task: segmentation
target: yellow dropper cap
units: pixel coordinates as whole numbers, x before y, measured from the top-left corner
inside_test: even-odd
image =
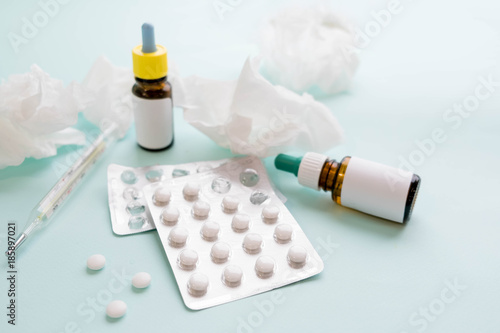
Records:
[[[155,44],[154,31],[154,26],[148,23],[144,23],[142,26],[142,34],[143,44],[137,46],[132,50],[133,64],[133,70],[135,77],[147,80],[153,80],[162,78],[166,76],[168,72],[167,55],[166,48],[160,45]]]

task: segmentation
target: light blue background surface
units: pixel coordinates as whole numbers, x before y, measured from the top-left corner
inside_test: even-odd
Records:
[[[271,292],[201,311],[190,311],[184,306],[158,236],[153,232],[117,238],[111,231],[107,201],[106,166],[111,163],[134,166],[181,163],[224,158],[232,155],[184,122],[180,111],[175,115],[176,143],[168,152],[150,153],[137,148],[133,129],[101,161],[58,214],[53,223],[19,253],[18,326],[6,325],[7,288],[5,262],[0,277],[1,332],[238,332],[304,332],[494,332],[500,331],[500,175],[500,88],[465,119],[449,121],[443,118],[449,108],[474,94],[480,76],[500,81],[497,64],[500,57],[500,7],[497,1],[401,0],[403,9],[361,52],[362,63],[349,93],[321,99],[338,118],[346,133],[346,142],[327,153],[337,159],[349,154],[399,167],[401,159],[417,158],[417,141],[429,139],[436,128],[442,128],[447,139],[417,163],[415,170],[424,179],[411,222],[405,226],[385,221],[335,205],[327,194],[301,188],[292,175],[275,171],[270,158],[265,160],[270,176],[288,198],[287,205],[325,261],[325,271],[315,278]],[[268,15],[290,1],[233,1],[235,8],[220,19],[213,8],[213,1],[70,1],[16,54],[7,39],[8,32],[20,33],[23,17],[31,18],[40,8],[38,1],[2,1],[0,16],[0,78],[5,79],[11,74],[27,72],[35,62],[52,76],[68,82],[83,79],[96,57],[104,54],[116,65],[131,66],[130,49],[140,42],[140,26],[145,20],[156,24],[157,42],[164,44],[183,75],[195,74],[218,79],[235,79],[249,53],[255,53],[258,28]],[[28,159],[20,166],[0,170],[1,248],[6,248],[6,221],[17,220],[21,229],[30,210],[58,179],[53,166],[70,161],[74,147],[60,149],[57,156],[41,160]],[[127,315],[119,321],[107,320],[103,310],[91,312],[84,305],[89,298],[103,297],[112,283],[113,298],[125,300],[129,307]],[[351,15],[362,29],[373,19],[369,12],[387,8],[385,1],[330,1],[332,7]],[[130,275],[141,270],[152,273],[153,284],[143,292],[134,292],[128,284],[122,289],[114,274]],[[93,253],[103,253],[108,263],[102,271],[89,275],[84,262]],[[81,119],[78,126],[86,130],[92,127]],[[449,284],[459,284],[463,290],[451,290]],[[428,318],[420,312],[430,308]]]

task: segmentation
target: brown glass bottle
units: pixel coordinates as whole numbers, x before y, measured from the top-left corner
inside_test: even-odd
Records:
[[[326,192],[330,191],[333,199],[337,204],[342,205],[342,197],[341,197],[345,174],[350,162],[351,158],[350,156],[346,156],[339,163],[333,159],[326,160],[321,171],[318,185],[322,190]],[[410,219],[417,196],[421,180],[419,176],[413,173],[407,195],[404,212],[403,223],[408,221]]]
[[[132,94],[140,99],[151,100],[169,100],[168,102],[172,105],[172,87],[166,76],[161,78],[148,80],[135,77],[136,82],[132,88]],[[165,131],[171,132],[171,141],[165,146],[152,148],[143,146],[139,141],[138,143],[142,148],[151,151],[160,151],[171,147],[174,142],[173,129],[173,112],[171,116],[170,124],[164,124],[170,128],[165,128]],[[141,121],[140,116],[139,117],[136,112],[136,122]],[[153,117],[150,119],[154,119],[157,117]],[[161,110],[157,112],[162,112]]]
[[[403,223],[410,219],[417,196],[421,180],[418,175],[406,171],[356,157],[347,156],[339,162],[324,155],[310,152],[301,157],[296,157],[280,154],[275,158],[275,165],[278,169],[292,173],[296,175],[300,184],[313,189],[331,192],[333,201],[340,205],[393,221]]]

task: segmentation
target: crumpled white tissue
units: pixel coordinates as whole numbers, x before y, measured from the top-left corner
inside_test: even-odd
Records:
[[[12,165],[19,165],[28,157],[39,158],[56,155],[58,146],[70,144],[76,144],[80,145],[85,143],[85,137],[83,133],[69,126],[76,124],[78,117],[78,112],[84,108],[86,100],[85,94],[75,82],[65,87],[61,80],[54,79],[37,66],[33,65],[30,73],[11,75],[8,80],[0,85],[0,168]]]
[[[123,68],[115,66],[106,58],[102,56],[96,60],[82,83],[82,86],[90,99],[88,106],[83,113],[86,119],[93,123],[102,129],[107,127],[111,123],[115,123],[117,127],[116,135],[120,138],[123,138],[127,132],[133,120],[132,99],[131,91],[132,87],[135,82],[133,72],[130,68]]]
[[[359,63],[356,51],[353,26],[345,17],[331,11],[325,7],[291,7],[284,10],[271,19],[261,30],[260,43],[261,54],[264,58],[264,67],[265,75],[269,77],[273,83],[281,85],[298,92],[313,91],[318,87],[323,93],[334,94],[347,90]]]
[[[185,120],[211,138],[220,146],[231,149],[232,153],[253,155],[261,157],[271,156],[292,148],[307,151],[325,151],[342,140],[342,130],[336,119],[328,108],[306,93],[299,95],[283,87],[273,85],[259,73],[260,58],[247,60],[237,81],[217,81],[194,76],[182,80],[182,86],[173,87],[178,89],[177,105],[183,107]]]

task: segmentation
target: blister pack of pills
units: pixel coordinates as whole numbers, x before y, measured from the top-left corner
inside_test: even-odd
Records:
[[[273,190],[264,167],[258,158],[246,157],[231,160],[218,168],[190,176],[168,180],[146,186],[142,189],[186,306],[193,310],[197,310],[229,302],[283,286],[312,276],[322,271],[323,262],[292,215]]]
[[[110,164],[107,171],[108,181],[108,197],[113,233],[120,235],[126,235],[133,234],[155,229],[150,213],[143,195],[142,188],[146,185],[167,179],[181,177],[209,170],[219,166],[229,160],[224,158],[223,160],[191,163],[175,165],[160,165],[134,168],[115,164]]]

